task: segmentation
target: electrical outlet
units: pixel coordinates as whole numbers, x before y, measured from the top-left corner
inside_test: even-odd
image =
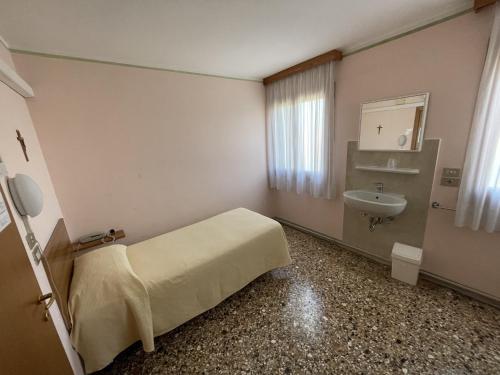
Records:
[[[460,178],[461,176],[461,169],[459,168],[443,168],[442,175],[442,177],[456,178]]]

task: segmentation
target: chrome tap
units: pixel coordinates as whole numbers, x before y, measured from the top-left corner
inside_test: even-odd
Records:
[[[379,193],[383,193],[384,191],[384,184],[381,182],[375,182],[374,184],[377,192]]]

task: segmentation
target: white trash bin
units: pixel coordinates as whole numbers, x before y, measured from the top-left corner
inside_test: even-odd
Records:
[[[418,278],[419,271],[422,260],[422,249],[396,242],[393,247],[392,252],[392,277],[399,280],[412,285],[416,285]]]

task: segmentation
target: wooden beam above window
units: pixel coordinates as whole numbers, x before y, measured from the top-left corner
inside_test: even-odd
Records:
[[[477,13],[481,8],[491,5],[492,5],[497,1],[495,0],[475,0],[474,3],[474,9]]]
[[[264,85],[267,85],[278,80],[280,80],[289,76],[312,68],[326,63],[332,61],[337,61],[341,60],[343,56],[341,51],[337,50],[332,50],[330,51],[300,63],[267,77],[263,81]]]

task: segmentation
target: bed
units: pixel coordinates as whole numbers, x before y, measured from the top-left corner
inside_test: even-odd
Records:
[[[287,265],[291,262],[285,235],[281,226],[278,222],[244,208],[239,208],[166,234],[129,246],[111,245],[76,258],[68,299],[69,303],[68,313],[71,325],[71,339],[74,347],[83,358],[87,374],[96,371],[111,363],[115,356],[136,341],[141,340],[145,351],[154,351],[154,337],[165,333],[215,306],[265,272]]]

